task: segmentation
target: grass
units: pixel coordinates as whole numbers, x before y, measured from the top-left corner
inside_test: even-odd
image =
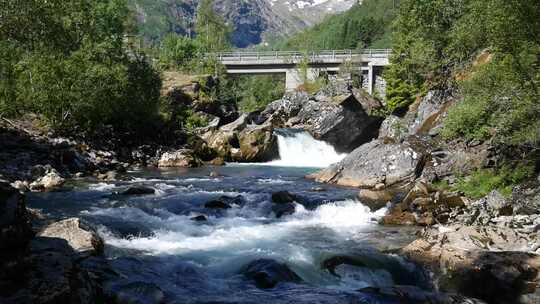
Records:
[[[481,169],[473,172],[468,176],[459,178],[456,184],[452,188],[463,193],[468,197],[474,199],[478,199],[490,193],[491,191],[496,190],[506,197],[510,197],[514,186],[532,176],[534,172],[534,166],[526,164],[523,164],[513,167],[506,165],[497,170],[491,169]],[[444,188],[445,184],[442,181],[439,186]],[[446,182],[446,187],[451,187],[447,184]]]

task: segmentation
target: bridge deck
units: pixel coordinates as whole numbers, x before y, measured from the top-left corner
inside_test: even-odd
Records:
[[[227,52],[207,54],[207,56],[217,58],[223,65],[261,65],[284,64],[297,64],[305,60],[311,63],[342,63],[346,61],[377,62],[376,65],[386,65],[392,50],[386,49],[369,49],[364,51],[342,50],[336,50],[312,52],[280,51],[248,52]]]

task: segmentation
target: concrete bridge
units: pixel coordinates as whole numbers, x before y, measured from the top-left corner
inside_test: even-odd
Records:
[[[226,52],[206,55],[216,57],[226,68],[228,74],[261,74],[282,73],[286,73],[286,90],[290,91],[295,89],[304,81],[299,66],[302,62],[307,62],[307,75],[303,75],[309,80],[314,80],[322,72],[326,72],[330,74],[338,72],[343,64],[350,62],[353,69],[358,69],[361,71],[363,87],[371,94],[373,94],[377,81],[383,81],[381,76],[383,67],[389,64],[389,57],[392,51],[388,49],[367,49],[362,51],[344,50],[319,51],[306,53],[291,51],[238,52]]]

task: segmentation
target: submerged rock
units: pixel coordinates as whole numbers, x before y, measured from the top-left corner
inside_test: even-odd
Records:
[[[225,196],[221,196],[218,198],[205,203],[204,207],[210,209],[228,209],[232,208],[232,205],[236,205],[241,206],[245,203],[245,199],[240,195],[234,197]]]
[[[196,222],[204,222],[208,220],[206,216],[204,215],[200,215],[196,216],[189,219]]]
[[[84,224],[77,218],[72,218],[53,223],[45,227],[38,235],[39,237],[57,238],[66,240],[71,247],[78,252],[93,255],[102,253],[104,248],[104,240],[99,236],[95,230]]]
[[[282,204],[294,202],[299,200],[298,199],[295,195],[290,193],[287,191],[277,191],[279,192],[274,192],[271,197],[272,201],[273,202],[277,204]]]
[[[148,304],[159,304],[164,303],[165,298],[165,294],[161,288],[154,283],[150,283],[139,281],[125,284],[114,288],[114,295],[115,303],[121,304],[143,303]]]
[[[394,285],[396,286],[378,287],[368,287],[360,289],[359,292],[363,294],[368,295],[370,300],[374,301],[375,299],[384,303],[417,304],[485,304],[485,302],[475,299],[467,298],[456,294],[452,294],[429,291],[426,291],[414,286]]]
[[[153,188],[142,186],[132,186],[123,191],[118,194],[123,195],[127,195],[125,196],[132,195],[146,195],[155,194],[156,190]]]
[[[280,218],[286,215],[294,214],[296,210],[296,205],[293,203],[284,203],[280,204],[274,204],[272,207],[272,211],[275,214],[276,218]]]
[[[212,209],[228,209],[232,208],[230,205],[225,202],[221,200],[211,200],[213,201],[206,202],[204,206],[205,208]]]
[[[249,279],[253,280],[258,288],[266,289],[275,287],[279,282],[288,282],[299,283],[303,280],[284,263],[281,263],[271,259],[259,259],[251,262],[243,268],[242,273]]]

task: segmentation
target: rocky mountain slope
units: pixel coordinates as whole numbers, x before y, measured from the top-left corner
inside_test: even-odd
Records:
[[[240,48],[263,43],[272,37],[289,35],[307,27],[312,26],[323,20],[325,16],[345,11],[352,7],[358,0],[254,0],[244,1],[230,0],[216,0],[214,4],[215,10],[227,20],[234,27],[233,38],[234,45]],[[141,35],[150,40],[158,40],[169,32],[175,32],[184,35],[192,35],[199,0],[166,0],[162,1],[142,0],[129,0],[135,12]]]

